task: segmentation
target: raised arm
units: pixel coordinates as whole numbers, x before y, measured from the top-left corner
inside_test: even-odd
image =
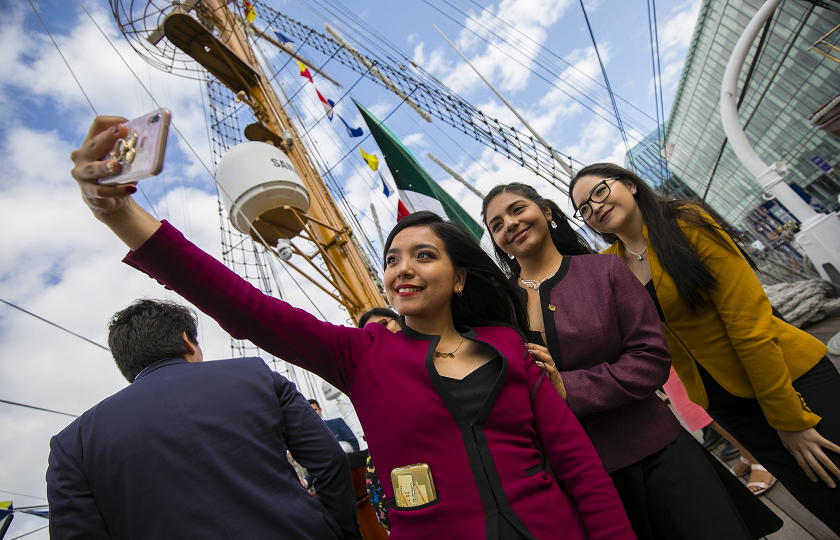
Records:
[[[566,371],[560,372],[565,386],[568,405],[578,418],[600,411],[608,410],[649,397],[667,381],[671,360],[656,308],[648,293],[622,261],[617,256],[607,256],[609,260],[609,291],[604,301],[614,303],[616,316],[614,332],[620,332],[622,350],[618,358],[603,358],[602,362],[588,369]]]
[[[706,265],[718,279],[718,288],[709,292],[710,299],[722,319],[728,336],[752,384],[757,400],[769,424],[776,429],[784,445],[794,456],[807,476],[815,482],[818,476],[832,488],[837,484],[828,472],[840,479],[840,470],[825,454],[824,448],[832,452],[840,453],[839,441],[828,441],[817,432],[821,418],[810,410],[793,387],[792,380],[779,343],[778,324],[773,319],[771,305],[757,277],[729,237],[722,232],[716,239],[696,227],[684,227],[683,230]],[[825,347],[814,349],[815,357],[824,354]]]
[[[127,135],[127,129],[123,123],[128,119],[114,116],[98,116],[94,121],[81,147],[70,154],[74,165],[71,173],[80,186],[83,200],[97,218],[106,225],[132,250],[137,249],[160,227],[161,223],[147,212],[130,197],[136,190],[135,185],[104,186],[97,183],[98,179],[118,173],[121,169],[120,163],[114,159],[107,160],[103,159],[121,137]]]
[[[709,291],[709,298],[723,321],[728,336],[751,382],[757,399],[770,425],[775,428],[792,431],[804,430],[817,424],[821,418],[805,408],[795,390],[779,342],[778,327],[773,318],[771,305],[757,277],[729,237],[722,233],[714,239],[698,228],[685,226],[683,230],[699,255],[718,281],[717,289]]]
[[[572,497],[585,526],[590,540],[635,540],[634,535],[622,503],[611,479],[608,475],[591,441],[572,412],[546,377],[541,378],[541,371],[528,356],[526,363],[526,372],[533,397],[532,402],[536,430],[543,443],[547,458],[558,481],[565,491]]]
[[[133,186],[99,186],[95,180],[119,170],[119,164],[114,161],[98,161],[125,131],[121,117],[98,117],[81,148],[71,153],[74,164],[73,175],[80,185],[83,199],[98,219],[104,223],[134,252],[125,261],[152,276],[188,300],[204,313],[213,318],[234,338],[248,339],[263,350],[315,373],[346,393],[351,385],[357,363],[372,343],[372,336],[365,331],[327,323],[278,299],[266,295],[186,239],[174,228],[155,219],[131,198]]]

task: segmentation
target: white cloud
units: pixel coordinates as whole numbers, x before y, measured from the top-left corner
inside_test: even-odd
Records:
[[[500,90],[513,93],[523,90],[527,85],[531,75],[530,71],[539,47],[547,38],[547,30],[561,18],[571,4],[571,0],[502,0],[497,6],[491,5],[482,11],[470,10],[471,17],[465,21],[465,26],[454,40],[461,51],[468,56],[478,71],[499,86]],[[419,64],[442,79],[444,83],[458,93],[467,93],[481,82],[479,77],[459,60],[452,64],[444,58],[457,56],[444,44],[440,44],[428,57],[424,53],[424,42],[415,45],[413,59]]]
[[[428,147],[429,145],[428,141],[423,133],[413,133],[400,138],[405,145],[421,149]]]
[[[70,174],[69,152],[80,143],[94,114],[51,41],[43,32],[23,32],[24,23],[38,20],[17,5],[3,8],[0,31],[0,143],[0,224],[6,232],[0,239],[0,297],[98,343],[105,344],[108,317],[138,297],[181,299],[148,277],[119,262],[128,250],[84,208]],[[172,130],[163,175],[140,182],[161,218],[165,217],[202,248],[221,259],[218,205],[212,182],[202,163],[211,163],[201,95],[207,93],[199,81],[166,75],[152,68],[135,53],[100,6],[89,7],[111,41],[161,103],[172,110],[174,124],[184,137]],[[109,353],[6,305],[0,307],[0,396],[7,400],[78,414],[126,386]],[[87,15],[78,15],[67,23],[65,33],[54,31],[53,36],[81,84],[99,112],[136,117],[156,107]],[[43,497],[49,438],[70,422],[71,418],[0,404],[0,442],[7,467],[0,468],[0,487],[9,491]],[[343,323],[348,316],[316,286],[297,277],[303,290],[293,285],[283,269],[279,270],[287,300],[308,310],[314,301],[332,322]],[[232,357],[229,337],[207,316],[200,315],[199,338],[207,358]],[[324,120],[311,131],[323,158],[334,163],[346,150],[326,144],[341,127]],[[38,518],[20,515],[15,519],[10,537],[46,524]],[[309,95],[303,118],[310,123],[324,111]],[[46,111],[38,117],[47,127],[28,127],[25,112]],[[45,501],[11,496],[19,507]],[[327,416],[338,415],[335,405],[327,405]],[[31,535],[33,539],[49,537],[45,531]],[[189,145],[200,154],[196,159]]]
[[[689,46],[691,40],[701,4],[700,0],[691,0],[680,5],[676,6],[662,24],[659,34],[659,45],[662,62],[670,62],[685,55],[680,53]]]

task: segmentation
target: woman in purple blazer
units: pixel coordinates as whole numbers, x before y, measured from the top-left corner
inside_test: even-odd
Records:
[[[681,426],[655,392],[668,380],[670,359],[654,302],[619,258],[592,254],[584,241],[572,229],[555,203],[542,197],[529,185],[515,183],[495,187],[483,200],[483,216],[493,240],[498,259],[528,303],[532,354],[547,364],[556,388],[591,438],[622,499],[636,535],[641,539],[739,539],[758,538],[780,529],[782,522],[716,461],[721,472],[716,475],[708,453]],[[735,492],[735,504],[719,477]]]
[[[542,384],[543,374],[529,355],[514,321],[528,321],[524,306],[496,265],[463,230],[429,212],[414,214],[399,222],[386,241],[384,284],[389,302],[404,318],[403,330],[395,334],[378,324],[359,329],[329,324],[260,291],[188,241],[168,223],[157,221],[132,200],[133,186],[106,187],[95,181],[120,169],[116,160],[100,161],[125,130],[123,117],[98,117],[82,147],[73,153],[74,173],[88,207],[133,250],[125,262],[144,271],[186,298],[236,338],[249,339],[261,349],[314,372],[350,396],[366,434],[372,458],[382,472],[421,462],[429,466],[436,489],[425,494],[425,504],[397,507],[390,481],[383,486],[391,501],[392,539],[552,539],[629,540],[635,538],[615,488],[581,426],[550,383]],[[543,458],[550,464],[554,477],[544,470]],[[421,490],[407,493],[422,498]]]

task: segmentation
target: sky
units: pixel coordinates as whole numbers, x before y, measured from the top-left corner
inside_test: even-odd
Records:
[[[141,182],[137,200],[159,217],[169,220],[199,246],[221,259],[218,205],[212,175],[213,164],[208,139],[206,92],[199,80],[165,73],[143,60],[118,29],[105,0],[0,0],[0,210],[0,298],[99,344],[106,344],[109,316],[140,297],[184,300],[120,262],[127,249],[84,207],[70,173],[70,152],[82,142],[95,112],[135,118],[162,105],[172,110],[173,122],[163,174]],[[580,4],[571,0],[503,0],[499,2],[448,0],[401,2],[346,0],[341,5],[369,26],[365,31],[326,0],[271,0],[271,7],[321,32],[327,21],[360,50],[371,49],[376,35],[417,64],[490,117],[521,128],[518,121],[445,42],[432,25],[442,30],[557,150],[587,164],[604,160],[624,164],[625,146],[619,131],[605,119],[615,121]],[[0,399],[77,415],[126,386],[107,351],[0,302]],[[336,109],[354,128],[364,124],[349,98],[360,100],[404,142],[438,182],[478,219],[481,200],[425,156],[430,151],[484,193],[499,183],[524,180],[568,209],[564,194],[517,165],[438,120],[428,124],[392,94],[304,45],[301,50],[345,87],[340,90],[315,75],[317,87],[331,99],[339,99]],[[584,5],[632,144],[656,128],[647,7],[641,0],[587,0]],[[311,144],[342,186],[349,204],[376,250],[381,248],[369,208],[374,203],[385,234],[395,222],[397,196],[386,197],[341,125],[325,119],[312,87],[289,66],[276,77],[283,91],[290,96]],[[45,476],[50,438],[69,424],[71,417],[0,403],[0,501],[13,500],[16,507],[45,504]],[[656,3],[665,114],[672,103],[700,4],[699,0],[661,0]],[[316,287],[279,270],[283,298],[305,310],[317,305],[327,320],[342,325],[348,316]],[[200,316],[199,339],[207,359],[232,357],[229,337],[208,317]],[[7,540],[47,525],[43,519],[17,513]],[[367,153],[379,153],[374,141],[369,137],[360,144]],[[277,65],[280,53],[265,46],[266,57]],[[333,401],[325,407],[328,418],[341,414]],[[26,538],[49,538],[45,529]],[[351,413],[351,427],[362,433]]]

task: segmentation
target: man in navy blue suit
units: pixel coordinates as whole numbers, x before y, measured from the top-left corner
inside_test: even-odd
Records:
[[[336,419],[325,420],[324,422],[338,441],[344,441],[349,443],[352,447],[354,452],[360,451],[360,446],[355,436],[352,431],[346,423],[343,418],[334,418]],[[322,415],[322,410],[317,400],[313,399],[309,399],[308,402],[320,418]]]
[[[260,358],[244,358],[203,363],[197,340],[195,315],[178,304],[141,299],[113,317],[109,330],[109,344],[118,367],[131,385],[90,409],[52,439],[46,487],[50,506],[50,536],[54,539],[171,539],[361,539],[348,460],[332,435],[291,382],[269,369]],[[287,448],[298,462],[319,477],[318,500],[305,492],[287,456]]]

